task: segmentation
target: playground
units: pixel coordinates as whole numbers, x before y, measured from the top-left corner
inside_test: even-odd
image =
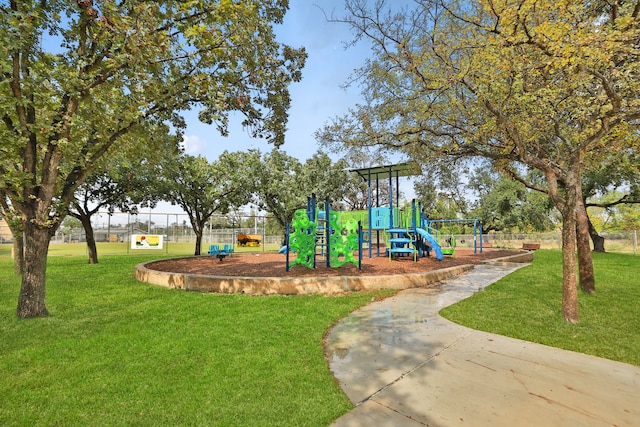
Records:
[[[258,278],[263,277],[280,277],[284,278],[309,277],[344,276],[399,275],[428,272],[463,265],[474,265],[491,260],[516,255],[523,252],[516,250],[486,250],[481,254],[474,254],[472,250],[458,250],[455,257],[447,257],[440,261],[433,259],[427,259],[416,262],[394,262],[385,257],[365,258],[361,270],[355,265],[349,263],[339,268],[328,268],[324,263],[318,262],[315,269],[309,269],[299,265],[286,272],[284,268],[284,254],[268,253],[237,253],[227,257],[221,263],[215,256],[207,256],[176,258],[155,261],[147,265],[155,270],[170,272],[221,276]]]
[[[136,270],[137,280],[162,286],[204,292],[263,294],[326,294],[367,289],[389,289],[394,282],[393,290],[429,285],[470,269],[476,264],[498,259],[519,262],[531,262],[533,253],[508,250],[482,251],[482,227],[477,220],[430,220],[424,216],[419,204],[415,200],[400,208],[399,193],[399,178],[419,174],[419,167],[413,162],[393,165],[354,170],[368,185],[368,210],[350,211],[332,210],[330,200],[318,201],[314,195],[309,196],[306,209],[298,208],[286,230],[285,244],[278,253],[234,254],[233,247],[227,243],[222,250],[218,245],[211,245],[207,256],[155,261],[139,265]],[[456,236],[450,233],[443,235],[440,231],[441,224],[453,222],[471,223],[473,227],[473,249],[456,249]],[[380,180],[388,180],[389,197],[386,206],[380,206],[378,194],[373,194],[372,188],[379,189]],[[245,243],[259,240],[243,234],[237,241]]]

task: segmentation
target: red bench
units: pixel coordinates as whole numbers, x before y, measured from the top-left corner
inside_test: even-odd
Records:
[[[538,243],[523,243],[522,249],[531,251],[532,250],[536,250],[540,249],[540,244]]]

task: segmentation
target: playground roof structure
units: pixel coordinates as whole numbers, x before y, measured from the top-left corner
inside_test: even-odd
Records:
[[[394,197],[393,186],[393,178],[395,178],[396,184],[395,198],[397,207],[399,204],[399,178],[404,177],[413,176],[421,174],[421,169],[419,165],[416,161],[410,161],[391,165],[377,166],[365,168],[351,169],[348,171],[357,173],[364,181],[368,183],[369,190],[368,195],[368,206],[370,210],[373,205],[373,200],[371,192],[372,182],[378,183],[381,179],[388,179],[389,185],[389,208],[393,210],[393,201]],[[376,185],[376,200],[378,199],[379,189]]]
[[[373,206],[372,181],[378,183],[382,179],[388,179],[389,185],[389,202],[386,228],[394,228],[394,216],[393,212],[394,202],[394,196],[396,205],[399,206],[399,178],[413,176],[421,174],[421,170],[419,164],[415,161],[406,162],[390,165],[377,166],[365,168],[351,169],[348,171],[357,173],[364,181],[368,183],[368,220],[369,224],[367,229],[370,234],[373,229],[373,219],[372,210]],[[376,184],[376,205],[379,206],[379,188]],[[369,245],[369,257],[372,258],[372,245]],[[378,242],[378,256],[380,255],[379,250],[379,232],[376,231]],[[394,177],[396,190],[394,194],[393,187]]]
[[[366,181],[381,179],[385,179],[395,177],[395,178],[413,176],[421,174],[421,169],[417,162],[413,161],[401,163],[391,165],[377,166],[366,168],[350,169],[349,172],[355,172]]]

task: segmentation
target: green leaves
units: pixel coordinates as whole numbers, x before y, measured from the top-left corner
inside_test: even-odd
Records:
[[[200,254],[200,243],[205,224],[214,213],[224,214],[249,202],[255,189],[255,177],[251,172],[258,169],[259,153],[255,151],[243,152],[225,152],[218,159],[210,164],[205,157],[185,155],[170,160],[164,164],[164,173],[162,177],[158,177],[159,191],[164,192],[164,198],[174,204],[179,206],[188,214],[193,230],[198,238],[196,244],[196,255]]]
[[[276,144],[282,143],[289,105],[288,84],[299,79],[306,55],[304,50],[281,46],[275,39],[271,25],[282,20],[287,4],[279,1],[255,2],[132,2],[101,2],[99,6],[93,2],[14,2],[1,10],[0,42],[0,98],[3,145],[15,148],[3,152],[4,164],[14,166],[0,171],[7,180],[10,172],[23,169],[30,174],[31,187],[60,186],[61,182],[81,181],[88,165],[94,163],[144,120],[168,122],[180,130],[185,123],[175,112],[196,107],[202,109],[201,119],[217,124],[222,133],[226,133],[228,112],[238,111],[246,116],[245,123],[254,133]],[[61,174],[57,183],[43,182],[40,173],[45,170],[73,171],[79,165],[78,179],[68,180]],[[38,157],[21,157],[27,153],[35,153]],[[68,188],[63,193],[72,194],[74,189]]]
[[[271,152],[264,154],[256,169],[249,171],[256,178],[254,202],[262,209],[272,214],[283,229],[292,220],[295,210],[306,208],[307,198],[315,193],[319,202],[328,198],[333,202],[338,202],[342,199],[348,180],[344,162],[340,161],[334,163],[329,156],[321,152],[317,152],[303,164],[297,159],[278,149],[273,149]]]
[[[306,55],[304,49],[285,48],[276,41],[271,25],[281,21],[288,2],[279,0],[219,1],[101,1],[26,0],[5,2],[0,7],[0,165],[0,195],[10,216],[23,218],[27,247],[32,250],[26,260],[26,271],[33,267],[38,274],[24,274],[23,295],[31,295],[30,289],[38,289],[32,301],[44,301],[44,283],[47,249],[44,243],[60,224],[78,188],[103,161],[121,150],[128,152],[149,143],[153,137],[143,131],[155,126],[168,125],[179,135],[186,125],[179,112],[195,108],[203,110],[201,117],[226,134],[228,114],[240,111],[252,133],[278,145],[283,142],[289,105],[288,84],[298,80]],[[18,311],[26,317],[47,313],[43,303],[37,312],[25,305]]]

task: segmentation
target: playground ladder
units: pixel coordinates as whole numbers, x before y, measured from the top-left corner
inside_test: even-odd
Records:
[[[392,259],[393,254],[401,255],[402,254],[413,254],[414,262],[417,261],[417,250],[415,246],[415,240],[410,235],[408,230],[399,228],[392,228],[390,229],[384,230],[392,236],[388,239],[389,245],[388,251],[390,260]]]

